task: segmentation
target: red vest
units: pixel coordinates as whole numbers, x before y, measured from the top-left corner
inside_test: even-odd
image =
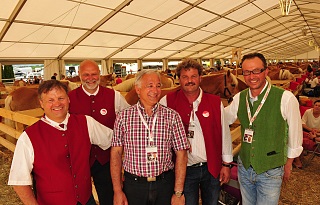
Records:
[[[76,114],[82,114],[90,116],[102,124],[113,130],[114,123],[116,118],[114,100],[115,102],[115,94],[114,90],[100,86],[99,91],[96,96],[89,96],[83,91],[82,86],[68,93],[70,99],[70,103],[69,112]],[[110,161],[110,148],[106,150],[101,149],[98,145],[92,145],[91,153],[90,158],[90,165],[92,166],[95,160],[98,160],[100,164],[104,165],[106,163]]]
[[[75,204],[78,202],[85,205],[90,198],[92,189],[90,173],[89,157],[91,145],[89,137],[86,119],[83,115],[70,115],[70,116],[67,126],[67,131],[61,131],[40,120],[33,125],[26,129],[26,131],[31,141],[34,151],[33,175],[36,182],[37,200],[39,204],[47,205],[68,204]]]
[[[221,103],[220,97],[211,94],[203,93],[200,105],[198,106],[198,110],[196,113],[200,123],[204,137],[207,158],[208,168],[209,172],[215,177],[218,177],[221,168],[222,158],[222,139],[221,116],[220,102]],[[193,105],[189,103],[187,99],[182,90],[180,90],[167,94],[167,106],[177,111],[180,115],[182,119],[186,133],[188,132],[189,121],[190,119],[190,114],[193,108]],[[204,113],[209,112],[209,117]]]

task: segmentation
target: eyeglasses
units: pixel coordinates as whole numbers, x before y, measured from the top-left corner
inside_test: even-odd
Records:
[[[261,68],[263,69],[256,68],[258,69],[255,69],[251,71],[247,70],[243,70],[243,76],[248,76],[252,73],[253,74],[259,74],[266,70],[266,68]]]

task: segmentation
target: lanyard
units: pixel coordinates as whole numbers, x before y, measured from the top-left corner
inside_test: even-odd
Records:
[[[156,120],[157,118],[157,113],[158,115],[157,111],[156,113],[153,120],[152,124],[152,128],[150,130],[146,121],[143,117],[140,111],[140,108],[139,108],[137,103],[137,108],[140,118],[142,121],[147,130],[148,130],[149,136],[148,141],[149,139],[149,145],[150,145],[152,141],[153,143],[153,133],[152,133],[155,127]]]
[[[255,120],[263,105],[266,100],[271,89],[271,83],[269,83],[267,90],[260,104],[254,114],[252,118],[251,115],[250,107],[248,101],[248,96],[249,90],[246,96],[246,104],[248,116],[249,122],[249,128],[251,127],[254,120]]]

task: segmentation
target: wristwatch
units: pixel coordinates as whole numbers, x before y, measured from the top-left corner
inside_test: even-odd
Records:
[[[183,191],[174,191],[174,195],[175,195],[179,198],[184,194]]]
[[[232,168],[232,164],[226,164],[222,163],[222,166],[227,167],[229,167],[231,169]]]

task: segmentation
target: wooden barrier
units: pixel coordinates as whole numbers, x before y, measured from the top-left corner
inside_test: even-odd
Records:
[[[238,126],[238,127],[231,131],[231,134],[232,142],[238,141],[236,140],[241,139],[241,130],[241,126]],[[241,140],[239,141],[239,145],[238,143],[233,149],[232,154],[234,156],[238,154],[240,150],[241,146]]]
[[[29,126],[33,124],[39,120],[39,116],[43,115],[43,111],[42,110],[42,114],[40,114],[42,109],[39,108],[34,110],[22,111],[22,113],[10,111],[6,109],[2,108],[0,108],[0,115],[2,118],[6,118],[15,122],[16,127],[14,128],[11,127],[7,125],[2,122],[0,124],[0,144],[12,151],[14,151],[16,145],[5,138],[5,134],[6,134],[16,139],[18,139],[21,134],[26,126]],[[24,113],[27,113],[31,115],[27,115]],[[35,114],[30,114],[30,113],[34,113]]]

